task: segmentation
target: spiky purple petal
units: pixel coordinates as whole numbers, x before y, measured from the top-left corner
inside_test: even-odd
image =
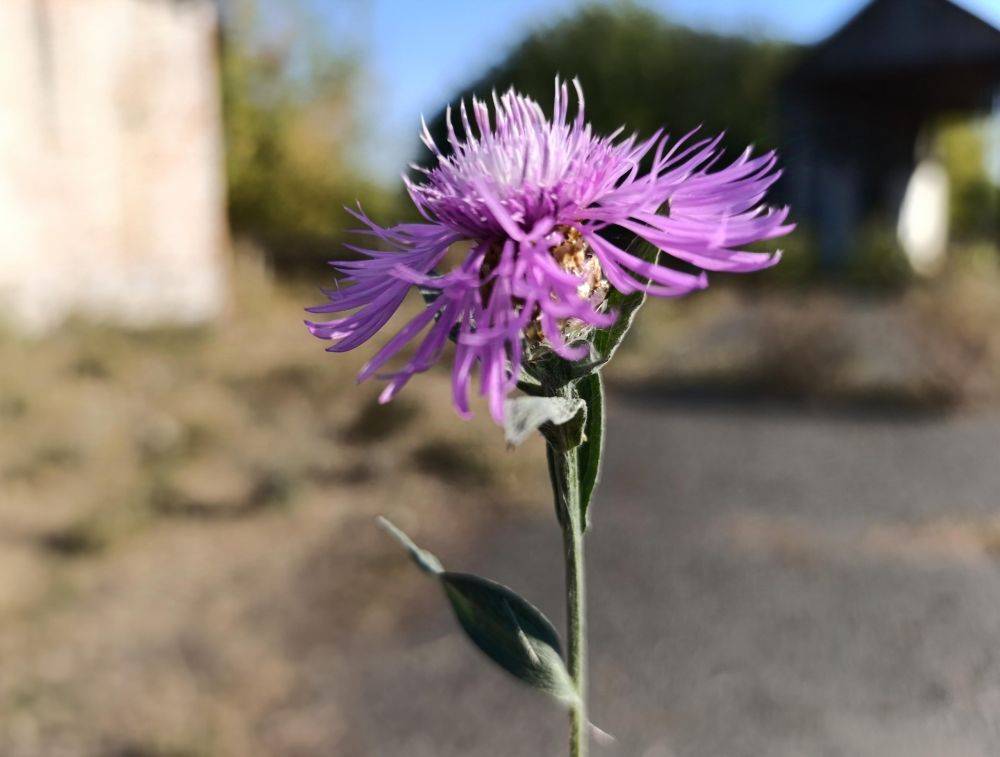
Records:
[[[586,345],[567,342],[562,327],[569,321],[605,329],[615,318],[589,300],[587,275],[554,256],[570,229],[585,243],[608,283],[623,293],[641,290],[656,296],[680,296],[708,285],[704,271],[751,272],[776,264],[781,254],[752,252],[740,248],[790,232],[787,208],[771,209],[761,203],[778,176],[775,153],[752,157],[750,149],[722,168],[721,137],[697,139],[694,131],[673,142],[660,131],[640,143],[635,136],[596,136],[585,120],[582,88],[573,80],[579,104],[576,115],[569,119],[569,87],[556,79],[552,118],[548,120],[538,103],[511,90],[492,99],[493,109],[473,97],[471,114],[463,101],[458,111],[464,137],[457,135],[450,107],[445,118],[449,153],[440,150],[424,124],[421,137],[438,162],[417,183],[403,177],[408,193],[426,222],[380,227],[359,209],[350,210],[381,249],[349,245],[361,258],[333,263],[342,277],[340,287],[325,291],[328,303],[308,309],[311,314],[347,314],[327,322],[306,321],[313,335],[331,341],[330,352],[354,349],[383,329],[415,285],[440,293],[394,335],[361,370],[359,381],[375,375],[389,381],[380,399],[388,402],[413,376],[438,362],[452,336],[456,344],[452,378],[454,405],[464,417],[470,413],[468,394],[478,368],[479,388],[495,420],[502,421],[505,398],[515,386],[525,354],[524,336],[530,324],[540,329],[549,348],[571,361],[587,357]],[[640,259],[612,243],[603,232],[616,227],[632,232],[669,255],[703,270],[692,274]],[[463,261],[450,271],[436,272],[449,247],[460,240],[472,244]],[[381,375],[378,371],[407,347],[413,350],[401,368]],[[640,163],[652,152],[650,170],[641,174]]]

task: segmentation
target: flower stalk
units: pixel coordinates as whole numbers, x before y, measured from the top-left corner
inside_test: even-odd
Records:
[[[568,671],[579,698],[570,709],[570,757],[586,757],[588,750],[589,721],[587,710],[587,649],[586,626],[586,590],[584,544],[585,517],[582,505],[578,455],[580,447],[554,444],[551,439],[547,444],[548,467],[553,490],[556,515],[562,530],[564,550],[567,638],[566,662]],[[569,384],[559,393],[569,399],[576,399],[579,395],[573,384]]]
[[[587,675],[586,596],[583,520],[579,496],[580,490],[576,448],[564,452],[556,451],[549,445],[550,467],[558,517],[563,531],[567,628],[567,668],[579,696],[578,702],[570,709],[570,757],[586,757],[588,752]]]

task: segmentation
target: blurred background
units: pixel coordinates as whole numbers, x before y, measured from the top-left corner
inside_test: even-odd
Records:
[[[0,648],[0,754],[147,757],[219,755],[559,755],[566,727],[562,713],[482,662],[457,630],[438,593],[371,523],[384,512],[452,567],[508,583],[562,624],[560,545],[538,441],[510,452],[481,408],[469,424],[453,416],[446,369],[420,377],[391,406],[377,406],[378,388],[352,379],[372,349],[331,357],[301,328],[302,307],[318,302],[353,223],[341,207],[358,199],[380,223],[412,217],[398,176],[428,158],[416,138],[421,113],[439,135],[445,103],[513,85],[549,105],[554,75],[580,76],[597,129],[726,131],[729,150],[779,148],[786,171],[776,194],[799,222],[779,267],[748,278],[714,276],[711,289],[681,301],[650,303],[606,378],[610,391],[607,465],[590,535],[593,719],[619,741],[594,752],[642,757],[759,755],[986,756],[1000,752],[1000,5],[994,0],[648,0],[644,2],[324,0],[4,0],[0,5]]]

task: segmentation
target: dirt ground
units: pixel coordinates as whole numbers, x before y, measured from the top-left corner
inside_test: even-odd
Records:
[[[509,452],[483,411],[471,424],[458,421],[449,407],[446,372],[420,377],[388,408],[374,404],[377,386],[356,387],[352,377],[366,355],[327,356],[297,323],[311,293],[274,285],[262,271],[243,265],[232,313],[224,322],[201,331],[128,334],[77,324],[40,343],[0,337],[0,755],[162,755],[558,755],[563,716],[480,662],[457,632],[437,593],[371,522],[383,512],[454,567],[508,582],[561,622],[558,546],[539,442]],[[1000,749],[995,641],[1000,633],[998,418],[994,415],[997,291],[977,275],[887,298],[771,295],[722,289],[687,303],[648,307],[630,349],[610,371],[610,457],[591,536],[594,718],[620,741],[599,753],[630,755],[988,755]]]
[[[179,755],[330,754],[347,725],[337,703],[315,697],[315,689],[335,680],[349,639],[391,634],[407,612],[407,595],[391,579],[402,568],[372,521],[383,512],[419,535],[427,525],[461,544],[482,519],[493,522],[544,500],[544,472],[537,469],[538,448],[511,455],[485,418],[462,424],[450,413],[445,375],[414,383],[402,400],[385,409],[375,403],[378,386],[356,387],[353,378],[365,355],[332,358],[301,328],[301,309],[316,292],[288,291],[252,269],[241,271],[238,298],[227,321],[205,331],[126,334],[79,325],[41,343],[6,337],[0,345],[0,687],[0,755]]]

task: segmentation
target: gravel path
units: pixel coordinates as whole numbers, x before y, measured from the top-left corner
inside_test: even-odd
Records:
[[[879,417],[813,414],[776,406],[634,404],[612,397],[606,475],[594,508],[594,528],[588,544],[591,583],[592,711],[597,725],[618,736],[617,746],[593,748],[595,755],[741,757],[817,755],[855,757],[987,757],[1000,751],[1000,417]],[[562,755],[565,720],[555,708],[480,662],[455,628],[432,584],[413,572],[410,587],[416,609],[395,638],[375,643],[360,639],[332,694],[351,714],[351,729],[336,754],[421,757]],[[512,585],[562,623],[559,536],[546,506],[536,514],[503,524],[463,555],[441,555],[452,568],[481,573]]]

